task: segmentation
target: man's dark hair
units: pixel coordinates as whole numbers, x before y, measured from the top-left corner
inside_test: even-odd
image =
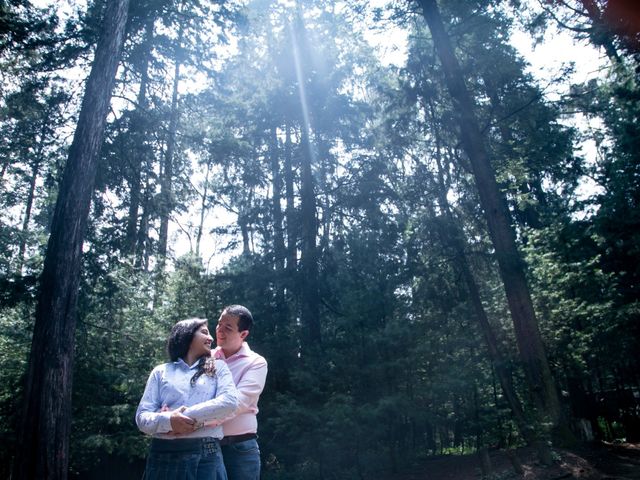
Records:
[[[173,326],[167,341],[167,350],[170,360],[174,362],[181,358],[186,357],[193,338],[196,331],[203,325],[207,325],[207,319],[195,318],[190,318],[178,322]]]
[[[246,330],[250,331],[254,323],[254,321],[251,313],[246,307],[239,305],[231,305],[224,308],[223,314],[227,314],[239,317],[238,324],[238,330],[241,332]]]

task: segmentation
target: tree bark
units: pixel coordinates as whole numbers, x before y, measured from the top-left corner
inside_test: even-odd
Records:
[[[311,164],[311,155],[308,132],[303,132],[303,146],[301,172],[301,199],[302,231],[301,270],[302,275],[301,318],[302,323],[306,326],[307,332],[306,338],[309,346],[319,346],[321,338],[319,314],[320,303],[319,299],[318,268],[318,251],[316,241],[318,229],[318,222],[316,212],[316,202]]]
[[[172,180],[173,174],[173,162],[176,140],[178,120],[178,92],[180,77],[181,62],[178,53],[176,53],[172,93],[171,109],[167,143],[161,180],[161,189],[160,224],[158,246],[158,271],[161,275],[164,268],[166,258],[168,241],[168,231],[169,219],[173,206]],[[183,29],[180,25],[178,34],[177,45],[179,49],[181,45],[183,36]]]
[[[142,191],[142,169],[147,156],[146,147],[146,133],[147,129],[145,117],[147,113],[147,87],[149,80],[149,67],[153,38],[153,18],[150,18],[145,27],[145,50],[141,73],[141,79],[137,99],[137,104],[135,122],[132,128],[134,146],[133,151],[133,157],[130,162],[131,166],[130,191],[130,201],[126,229],[125,252],[129,255],[135,255],[136,249],[139,211]]]
[[[141,191],[141,164],[138,151],[131,160],[131,174],[128,179],[129,185],[129,205],[127,217],[127,221],[125,235],[124,253],[128,255],[134,255],[136,250],[136,242]]]
[[[272,180],[272,209],[274,236],[274,266],[278,279],[283,274],[285,262],[285,248],[283,226],[283,215],[281,206],[282,192],[282,177],[279,160],[278,149],[278,142],[276,128],[274,127],[270,133],[270,153]]]
[[[482,302],[480,292],[465,251],[462,229],[458,225],[450,208],[446,193],[447,187],[444,177],[444,170],[440,153],[439,136],[436,131],[437,150],[436,155],[438,186],[438,201],[450,227],[445,233],[444,229],[439,229],[438,233],[443,246],[450,246],[453,250],[455,261],[455,265],[461,275],[467,290],[476,319],[485,340],[491,362],[494,366],[502,391],[511,410],[514,420],[519,431],[527,443],[532,444],[535,440],[533,431],[525,416],[524,409],[517,395],[513,382],[512,373],[508,367],[508,363],[502,354],[499,342],[490,323]],[[430,114],[433,119],[434,114],[431,109]],[[431,211],[431,215],[435,217],[435,212]]]
[[[150,241],[148,233],[149,229],[150,215],[149,211],[151,202],[150,195],[151,187],[148,180],[147,181],[142,198],[142,212],[140,219],[137,235],[134,266],[148,272],[149,267],[150,251]]]
[[[197,230],[195,250],[196,257],[200,258],[200,246],[203,233],[204,229],[204,223],[206,215],[207,209],[207,202],[209,182],[209,177],[211,169],[211,163],[208,163],[204,183],[203,191],[201,197],[201,202],[200,217],[198,226]]]
[[[287,271],[290,277],[295,273],[297,265],[297,225],[295,211],[294,175],[292,161],[292,153],[291,128],[288,122],[285,128],[285,141],[284,172],[286,203],[285,212],[286,222],[287,244],[286,267]]]
[[[475,113],[475,105],[467,88],[448,36],[444,28],[436,0],[418,0],[431,33],[436,50],[444,71],[446,84],[458,112],[462,147],[470,160],[473,173],[498,264],[513,322],[518,346],[531,394],[535,402],[541,422],[546,420],[557,426],[561,420],[561,410],[559,398],[544,348],[526,279],[523,262],[517,249],[515,234],[505,200],[500,193],[493,168],[490,162]]]
[[[298,2],[295,25],[291,32],[293,51],[293,57],[296,67],[296,73],[300,103],[301,133],[301,150],[300,154],[301,168],[301,184],[300,188],[301,202],[301,234],[302,239],[300,264],[301,280],[301,321],[306,330],[306,339],[307,345],[311,350],[319,347],[321,340],[321,334],[319,314],[320,309],[319,286],[319,275],[317,238],[318,232],[317,204],[312,166],[314,162],[314,150],[311,141],[311,115],[308,106],[308,98],[306,92],[307,72],[305,72],[303,59],[309,58],[310,52],[308,45],[301,7]]]
[[[19,248],[18,261],[16,269],[17,273],[21,275],[23,268],[27,242],[28,232],[35,195],[36,184],[40,168],[42,157],[42,148],[38,148],[35,158],[31,167],[32,171],[29,183],[29,187],[22,228]]]
[[[87,83],[77,126],[69,153],[58,195],[42,273],[25,392],[23,420],[19,431],[18,448],[14,463],[13,480],[55,480],[67,478],[71,408],[72,376],[77,301],[83,242],[95,179],[99,152],[103,139],[107,115],[124,37],[128,11],[129,0],[114,0],[107,3],[103,23],[103,30],[97,46],[93,65]]]
[[[277,133],[276,127],[273,127],[271,133],[270,158],[271,156],[272,186],[273,192],[272,199],[273,221],[274,236],[273,245],[273,253],[275,276],[275,294],[276,314],[274,319],[277,325],[284,326],[286,319],[287,305],[285,291],[286,286],[285,279],[285,267],[286,249],[284,237],[282,205],[281,207],[283,178],[280,163]],[[273,323],[270,324],[270,333],[274,334],[276,325]]]

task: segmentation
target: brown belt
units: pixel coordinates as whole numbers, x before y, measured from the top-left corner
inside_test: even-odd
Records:
[[[253,439],[257,439],[257,433],[248,433],[246,434],[224,436],[220,441],[220,445],[223,446],[237,443]]]

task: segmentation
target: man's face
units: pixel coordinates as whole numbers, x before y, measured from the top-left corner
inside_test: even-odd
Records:
[[[245,338],[249,334],[248,330],[240,332],[238,325],[239,317],[234,315],[223,313],[219,319],[216,328],[216,342],[218,347],[222,348],[226,356],[236,353],[241,347]]]

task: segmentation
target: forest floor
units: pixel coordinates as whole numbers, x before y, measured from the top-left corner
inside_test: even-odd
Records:
[[[528,448],[517,449],[517,456],[522,464],[525,474],[516,474],[508,457],[502,450],[489,453],[493,475],[485,478],[492,480],[558,480],[562,479],[601,480],[633,480],[640,479],[640,444],[620,443],[622,444],[592,443],[569,449],[555,449],[556,461],[552,467],[544,467],[537,460],[534,451]],[[478,480],[482,478],[479,457],[475,455],[448,455],[430,459],[409,471],[384,477],[379,480]]]

